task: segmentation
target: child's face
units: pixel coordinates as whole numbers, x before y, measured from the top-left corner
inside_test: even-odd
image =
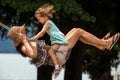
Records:
[[[35,16],[39,23],[40,22],[42,24],[44,24],[46,21],[46,16],[41,16],[38,14],[35,15]]]

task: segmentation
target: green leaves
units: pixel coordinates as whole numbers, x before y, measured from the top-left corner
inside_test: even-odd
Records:
[[[95,20],[95,17],[91,16],[84,10],[82,8],[81,4],[79,4],[74,0],[68,0],[66,1],[65,1],[63,5],[64,7],[63,8],[63,12],[64,10],[65,14],[69,15],[70,14],[73,20],[76,21],[80,18],[81,20],[89,22],[90,21],[91,22],[95,22],[96,18]],[[66,7],[66,5],[67,5],[67,6]]]
[[[81,4],[79,4],[74,0],[65,0],[67,1],[63,0],[49,0],[51,1],[43,0],[32,0],[34,1],[28,0],[1,0],[1,5],[4,6],[9,6],[14,9],[16,9],[16,14],[18,15],[22,13],[29,12],[36,12],[34,11],[42,5],[42,4],[49,3],[54,5],[55,7],[56,12],[63,12],[61,13],[65,16],[62,17],[71,15],[71,19],[74,21],[77,21],[79,19],[89,22],[89,21],[91,22],[95,22],[95,17],[91,16],[85,11],[83,10]],[[60,17],[61,14],[56,15],[59,17]]]
[[[2,0],[1,3],[2,6],[9,6],[14,9],[16,9],[16,13],[19,14],[26,12],[32,11],[37,7],[35,3],[36,2],[31,2],[31,0]],[[36,6],[36,7],[35,8],[35,6]]]

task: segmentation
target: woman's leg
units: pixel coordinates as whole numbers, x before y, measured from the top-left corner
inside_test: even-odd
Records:
[[[65,36],[66,37],[67,37],[78,28],[74,28],[70,30]]]
[[[78,28],[77,29],[70,33],[68,33],[70,34],[66,36],[66,38],[69,42],[69,45],[67,45],[71,48],[74,47],[74,46],[78,40],[82,41],[83,43],[97,47],[97,48],[102,50],[103,48],[107,48],[107,49],[111,46],[112,42],[112,38],[114,37],[112,37],[106,40],[100,39],[88,32],[82,29]]]
[[[90,33],[88,34],[89,33],[79,28],[75,29],[75,30],[71,32],[72,31],[68,32],[67,36],[65,36],[66,38],[69,42],[69,46],[72,47],[75,45],[78,40],[79,40],[86,44],[91,44],[90,40],[91,42],[92,40],[92,38],[90,37],[96,37],[94,35],[90,36],[92,35]],[[89,40],[82,38],[83,35],[85,37],[85,35],[88,39]],[[85,34],[83,34],[83,33],[84,33]],[[81,38],[80,39],[80,37],[81,37]],[[87,41],[86,42],[86,40],[87,40]],[[96,46],[96,45],[95,44],[95,46]]]
[[[107,40],[109,37],[110,39],[110,33],[108,33],[102,38],[100,39]],[[82,38],[80,38],[80,42],[81,40],[83,43],[90,44],[88,43]],[[104,49],[104,48],[103,47],[103,49]]]

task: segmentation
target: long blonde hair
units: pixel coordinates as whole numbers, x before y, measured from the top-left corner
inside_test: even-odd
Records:
[[[41,17],[46,16],[51,19],[52,17],[53,19],[53,13],[55,12],[54,7],[53,5],[45,4],[44,5],[37,9],[35,13],[36,14],[34,15],[39,14]]]

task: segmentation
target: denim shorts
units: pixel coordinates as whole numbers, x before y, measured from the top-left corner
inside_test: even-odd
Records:
[[[56,51],[56,55],[58,62],[60,65],[64,65],[66,63],[66,59],[67,61],[69,57],[71,52],[71,49],[67,48],[65,45],[61,45]]]

